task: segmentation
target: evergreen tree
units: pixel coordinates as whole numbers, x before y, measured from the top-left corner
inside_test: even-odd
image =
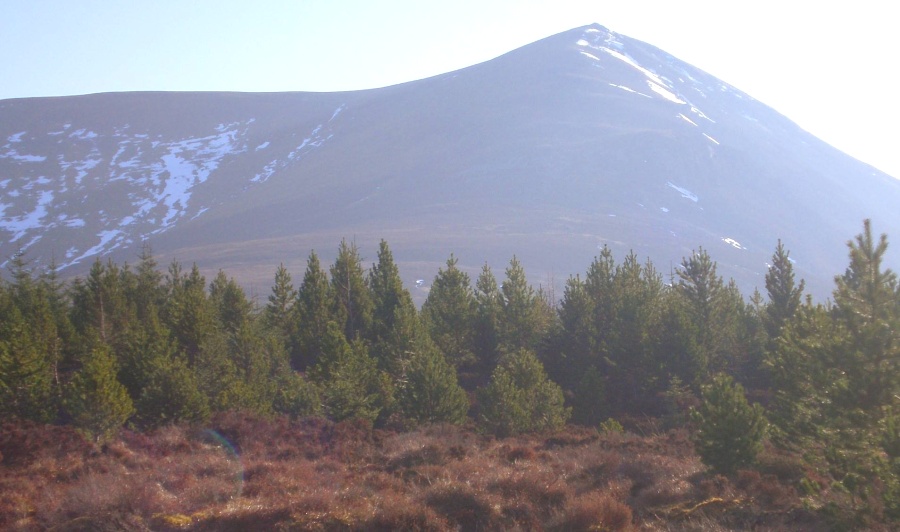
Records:
[[[173,262],[169,269],[169,273],[166,279],[166,304],[163,310],[164,322],[168,329],[171,330],[180,347],[188,357],[189,365],[193,367],[202,345],[216,329],[216,309],[207,296],[205,288],[205,279],[200,273],[198,267],[194,264],[189,275],[184,274],[179,263]]]
[[[397,363],[399,358],[403,358],[403,348],[412,340],[408,335],[414,334],[413,328],[417,327],[416,311],[408,291],[403,287],[399,272],[387,243],[382,240],[378,254],[378,261],[369,272],[368,283],[373,302],[372,321],[369,338],[371,342],[371,352],[381,367],[387,370],[395,378],[399,377]]]
[[[765,324],[769,337],[774,340],[779,337],[782,329],[789,320],[794,316],[801,304],[801,298],[806,282],[802,280],[796,285],[791,260],[780,239],[772,258],[772,263],[765,277],[766,287],[770,303],[765,307]]]
[[[253,305],[247,298],[243,290],[233,278],[228,278],[221,269],[214,280],[210,283],[209,294],[209,299],[215,311],[220,326],[228,333],[235,334],[251,320]]]
[[[127,389],[132,399],[136,400],[141,396],[143,388],[150,379],[152,373],[156,372],[158,367],[178,355],[178,348],[170,334],[157,317],[150,315],[148,320],[144,322],[133,324],[123,336],[122,346],[118,351],[119,380]]]
[[[476,303],[469,276],[457,267],[458,260],[451,254],[446,269],[439,269],[421,310],[421,314],[432,339],[448,361],[459,370],[470,368],[476,361],[474,341],[474,326]]]
[[[265,309],[265,318],[268,326],[279,333],[286,342],[296,335],[296,314],[293,308],[297,298],[298,291],[294,289],[291,276],[283,264],[280,264],[275,274],[274,284]]]
[[[13,304],[8,295],[0,292],[0,419],[8,418],[13,416],[40,422],[51,422],[56,416],[56,405],[54,394],[52,366],[47,354],[33,342],[31,332],[18,309]]]
[[[296,417],[310,416],[319,414],[321,406],[321,400],[320,393],[316,386],[302,375],[287,368],[287,371],[279,373],[273,407],[275,412]]]
[[[716,272],[716,264],[711,259],[706,251],[701,248],[689,258],[684,259],[678,273],[679,280],[676,286],[676,292],[680,297],[691,320],[696,335],[697,355],[696,366],[700,373],[689,380],[705,379],[706,375],[728,370],[731,361],[729,356],[733,351],[738,317],[734,311],[739,307],[740,295],[735,286],[726,287],[722,279]]]
[[[123,283],[124,272],[110,260],[104,265],[98,258],[93,264],[85,281],[77,280],[72,284],[72,322],[81,334],[91,336],[95,331],[100,340],[115,348],[119,346],[120,333],[126,331],[130,323],[134,321],[133,309],[127,304],[126,293]]]
[[[416,423],[434,423],[443,422],[459,424],[465,421],[469,405],[465,391],[459,386],[455,369],[446,360],[442,353],[435,346],[424,346],[412,357],[405,384],[399,391],[399,401],[404,417]]]
[[[744,388],[726,375],[720,374],[714,376],[710,384],[703,387],[701,405],[692,413],[697,426],[695,437],[696,449],[703,462],[719,473],[732,474],[738,469],[752,466],[762,448],[762,440],[766,432],[767,425],[761,405],[749,405],[744,394]]]
[[[136,402],[136,416],[145,426],[152,427],[178,422],[201,422],[206,420],[210,413],[209,401],[200,390],[196,375],[191,370],[184,359],[176,357],[154,357],[139,396]]]
[[[490,384],[480,391],[479,400],[481,421],[487,430],[501,436],[526,432],[555,430],[561,427],[571,415],[571,409],[565,407],[561,388],[547,377],[544,367],[533,352],[523,349],[504,354],[493,373]]]
[[[335,316],[339,316],[344,318],[343,330],[347,339],[352,340],[359,338],[365,338],[370,329],[372,321],[373,303],[371,294],[366,283],[362,266],[362,261],[355,243],[348,244],[346,240],[342,240],[335,261],[330,270],[332,294],[335,299]]]
[[[837,277],[834,295],[836,316],[847,332],[837,352],[837,365],[845,372],[847,384],[840,400],[844,409],[858,411],[859,416],[878,421],[885,408],[892,404],[900,389],[900,296],[896,274],[889,269],[882,269],[883,256],[888,246],[887,237],[883,233],[877,243],[872,234],[870,220],[864,222],[864,232],[849,243],[850,264],[844,275]]]
[[[110,437],[134,412],[133,403],[125,388],[116,378],[117,372],[116,363],[108,348],[99,342],[86,356],[82,367],[74,376],[67,388],[64,401],[65,409],[71,417],[75,426],[97,441],[102,441]]]
[[[474,328],[474,340],[475,352],[479,366],[489,373],[496,363],[500,338],[500,323],[502,311],[502,297],[495,278],[488,265],[486,263],[476,281],[475,292],[476,308]]]
[[[378,369],[376,361],[368,355],[365,345],[361,342],[356,342],[351,346],[347,341],[340,326],[330,321],[323,343],[323,351],[317,364],[310,371],[310,378],[323,390],[324,409],[326,414],[335,421],[356,418],[374,421],[389,402],[384,378]]]
[[[200,391],[206,398],[211,410],[215,412],[239,408],[247,403],[245,390],[247,385],[241,381],[238,369],[232,353],[233,348],[230,335],[221,331],[214,330],[208,334],[204,335],[193,362],[189,364],[195,374]]]
[[[549,327],[548,311],[544,308],[545,302],[528,283],[522,265],[514,255],[506,271],[506,278],[500,290],[502,296],[500,300],[501,310],[498,329],[500,349],[506,351],[512,351],[520,349],[537,350],[540,342]]]
[[[335,315],[332,309],[333,294],[326,274],[321,268],[318,256],[313,250],[310,254],[307,264],[307,268],[294,305],[297,325],[292,343],[291,360],[292,366],[296,369],[302,371],[316,364],[322,353],[322,341],[326,334],[328,322],[343,322],[343,319]]]
[[[127,296],[129,301],[134,305],[138,320],[143,322],[152,318],[156,319],[160,310],[164,307],[166,295],[163,285],[163,276],[158,268],[158,264],[153,256],[150,246],[145,243],[142,247],[139,261],[134,274],[136,280]]]
[[[393,327],[393,322],[396,309],[403,306],[412,307],[412,301],[408,291],[404,288],[393,256],[386,241],[381,240],[376,262],[369,271],[368,284],[373,302],[372,324],[370,337],[375,341],[388,336]]]

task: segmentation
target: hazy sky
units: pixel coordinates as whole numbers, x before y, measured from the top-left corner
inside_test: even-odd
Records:
[[[900,136],[894,131],[900,119],[895,55],[900,51],[900,37],[890,1],[858,0],[831,7],[832,3],[801,0],[761,0],[740,3],[717,0],[654,1],[648,0],[585,1],[465,0],[438,3],[425,0],[314,0],[239,2],[226,0],[157,0],[141,2],[102,0],[2,0],[0,15],[0,99],[141,90],[190,91],[328,91],[373,88],[431,76],[481,62],[552,34],[596,22],[614,31],[648,42],[748,93],[836,147],[900,179]]]

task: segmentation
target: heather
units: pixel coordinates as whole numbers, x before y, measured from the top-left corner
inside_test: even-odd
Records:
[[[649,528],[872,529],[891,526],[900,514],[900,338],[900,291],[895,273],[882,266],[888,237],[874,238],[869,222],[849,244],[849,267],[836,278],[832,301],[814,303],[794,276],[789,253],[779,241],[761,292],[745,298],[702,248],[685,257],[668,278],[631,253],[619,263],[605,247],[583,275],[570,278],[561,297],[530,282],[514,256],[499,279],[486,264],[473,282],[451,254],[420,309],[414,305],[385,241],[369,268],[353,243],[341,241],[335,262],[326,269],[312,251],[299,287],[281,265],[265,304],[247,296],[238,282],[221,271],[208,283],[195,265],[188,272],[176,261],[162,272],[146,247],[136,265],[95,262],[87,278],[61,282],[52,269],[33,270],[24,255],[15,256],[0,289],[0,454],[4,525],[15,528],[206,529],[548,529],[552,530]]]

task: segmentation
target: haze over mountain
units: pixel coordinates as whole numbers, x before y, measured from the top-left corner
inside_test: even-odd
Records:
[[[900,182],[832,148],[759,101],[652,46],[593,25],[552,36],[482,64],[431,78],[380,89],[335,93],[119,93],[0,101],[0,262],[20,250],[41,265],[55,260],[63,275],[83,274],[96,257],[133,262],[147,240],[163,265],[172,258],[197,263],[207,274],[221,268],[244,284],[267,291],[279,261],[299,278],[311,248],[330,261],[341,238],[355,239],[370,262],[380,238],[388,240],[405,280],[421,296],[451,251],[472,274],[488,261],[498,276],[515,253],[536,283],[584,272],[604,244],[620,259],[631,249],[666,273],[699,246],[707,249],[725,277],[733,277],[746,292],[763,285],[767,263],[779,237],[791,251],[797,273],[816,296],[827,297],[834,277],[847,266],[845,242],[871,217],[875,231],[900,239]]]

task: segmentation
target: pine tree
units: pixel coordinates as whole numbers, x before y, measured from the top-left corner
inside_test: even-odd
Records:
[[[313,250],[310,254],[307,264],[307,268],[294,305],[297,325],[295,334],[292,342],[291,361],[292,367],[298,370],[303,371],[316,364],[322,353],[322,340],[326,335],[328,322],[343,322],[343,318],[335,315],[332,306],[333,294],[325,272],[321,268],[318,256]]]
[[[384,338],[391,332],[396,309],[402,306],[412,307],[412,301],[408,291],[404,287],[391,251],[386,241],[381,240],[376,262],[369,271],[368,284],[373,302],[373,310],[371,332],[370,337],[375,341],[380,338]]]
[[[368,355],[365,345],[361,342],[355,342],[352,346],[347,341],[340,326],[330,321],[323,343],[323,351],[317,364],[309,372],[310,378],[323,390],[324,409],[326,414],[335,421],[356,418],[374,421],[389,402],[385,392],[385,382],[375,360]]]
[[[355,243],[348,244],[346,240],[342,240],[335,261],[330,270],[332,294],[335,299],[335,316],[342,316],[345,320],[343,327],[346,338],[352,340],[359,338],[365,338],[371,327],[373,307],[372,296],[366,283],[362,265],[362,261]]]
[[[496,363],[500,338],[500,324],[502,309],[502,297],[495,278],[489,267],[486,263],[476,281],[475,292],[476,307],[474,329],[474,349],[479,364],[483,370],[490,372]]]
[[[679,280],[676,289],[692,322],[695,330],[698,360],[695,362],[700,374],[689,380],[704,379],[706,375],[727,370],[730,363],[729,354],[733,352],[738,317],[735,312],[741,295],[734,285],[727,287],[716,271],[716,264],[711,259],[706,251],[701,248],[689,258],[684,259],[678,273]]]
[[[694,411],[693,416],[698,428],[694,439],[697,451],[702,461],[716,472],[730,474],[740,469],[752,466],[762,448],[762,440],[766,432],[767,424],[762,408],[759,404],[750,405],[746,400],[743,387],[724,374],[715,375],[710,384],[702,387],[702,401],[698,409]]]
[[[184,274],[179,263],[172,262],[166,281],[167,300],[162,313],[165,325],[171,330],[180,347],[188,357],[189,365],[193,367],[201,346],[216,329],[216,310],[206,293],[204,279],[195,263],[189,275]]]
[[[145,381],[135,405],[137,418],[148,428],[178,422],[203,422],[210,416],[209,400],[201,392],[195,375],[188,366],[184,358],[175,357],[157,357],[153,359]]]
[[[116,378],[117,372],[115,361],[106,346],[99,342],[86,356],[82,367],[74,376],[67,388],[64,400],[65,409],[71,417],[75,426],[97,441],[107,440],[134,412],[133,403],[125,388]]]
[[[493,373],[490,384],[479,392],[479,401],[481,422],[487,430],[501,436],[526,432],[555,430],[563,426],[571,414],[571,409],[564,406],[564,400],[561,388],[547,377],[544,367],[533,352],[522,349],[504,354]]]
[[[900,293],[896,274],[889,269],[882,269],[883,256],[888,246],[887,237],[883,233],[876,244],[872,234],[870,220],[864,222],[864,232],[849,243],[850,264],[844,275],[837,277],[834,298],[837,316],[847,333],[838,352],[837,364],[846,373],[847,381],[846,394],[840,398],[845,409],[857,409],[861,416],[876,420],[882,415],[882,410],[892,404],[896,395],[900,392]]]
[[[293,307],[296,301],[298,293],[293,286],[291,276],[282,263],[276,271],[272,292],[268,298],[268,303],[265,309],[265,320],[269,327],[277,332],[287,342],[296,335],[297,324],[296,319],[296,313]]]
[[[310,416],[319,414],[321,407],[321,394],[316,386],[299,373],[286,368],[286,371],[279,373],[273,407],[275,412],[296,417]]]
[[[405,345],[413,340],[408,336],[416,333],[413,329],[417,326],[416,311],[408,291],[403,287],[399,272],[387,243],[382,240],[378,254],[378,261],[369,272],[368,283],[373,302],[372,322],[369,337],[371,344],[371,354],[379,361],[379,366],[388,371],[394,378],[398,377],[397,362],[402,359]]]
[[[56,418],[56,406],[52,368],[50,360],[45,352],[33,342],[31,332],[21,314],[6,295],[0,292],[0,419],[15,417],[48,423]]]
[[[772,258],[772,263],[765,277],[766,287],[770,303],[765,307],[765,324],[769,337],[773,340],[780,336],[781,331],[784,326],[794,315],[800,306],[801,298],[805,285],[805,281],[801,280],[799,284],[795,284],[795,278],[789,253],[785,249],[780,239]]]
[[[416,423],[434,423],[443,422],[459,424],[465,421],[469,405],[465,391],[459,386],[455,369],[446,360],[442,353],[435,346],[422,346],[424,347],[412,357],[405,384],[399,391],[399,401],[404,417]]]
[[[447,268],[439,270],[430,288],[429,293],[422,307],[421,314],[431,337],[446,359],[458,369],[468,369],[476,362],[474,340],[474,324],[476,303],[469,276],[457,267],[457,260],[452,254],[447,262]]]
[[[234,334],[247,324],[251,320],[252,304],[247,298],[243,290],[233,278],[228,278],[224,272],[220,270],[214,280],[210,283],[209,294],[209,299],[214,309],[220,325],[226,332]]]
[[[125,287],[123,283],[123,271],[110,260],[104,265],[99,259],[94,262],[85,281],[77,280],[72,284],[72,321],[78,331],[84,335],[91,335],[95,331],[100,340],[115,348],[119,346],[120,334],[128,329],[129,324],[135,320],[132,309],[127,303]]]
[[[506,271],[506,278],[500,289],[501,295],[501,311],[498,329],[500,348],[505,351],[513,351],[519,349],[525,349],[536,350],[549,325],[547,313],[543,307],[545,303],[528,283],[522,265],[514,255]]]

